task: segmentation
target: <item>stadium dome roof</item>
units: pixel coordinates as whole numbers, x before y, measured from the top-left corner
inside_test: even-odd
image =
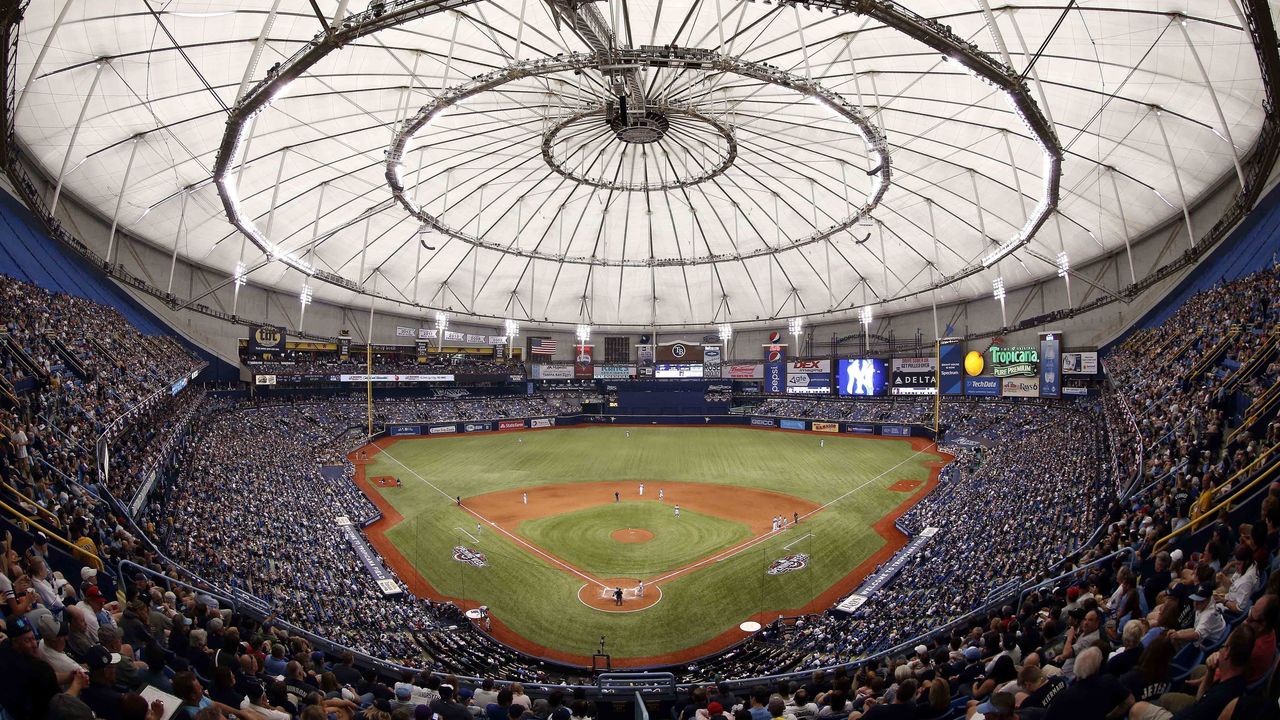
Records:
[[[166,250],[232,277],[241,262],[250,282],[297,294],[307,282],[318,299],[364,307],[367,291],[389,312],[434,309],[526,321],[638,326],[744,322],[796,315],[854,317],[861,306],[875,303],[877,315],[929,305],[935,286],[939,302],[988,297],[997,275],[1015,283],[1056,275],[1061,254],[1077,267],[1182,214],[1185,206],[1237,174],[1263,123],[1265,90],[1253,46],[1233,0],[1101,0],[1015,4],[929,0],[848,3],[861,11],[737,0],[626,0],[585,4],[563,0],[226,0],[45,1],[30,4],[20,34],[16,134],[27,155],[75,199]]]

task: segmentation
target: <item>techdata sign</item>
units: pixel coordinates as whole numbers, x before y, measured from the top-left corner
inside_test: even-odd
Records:
[[[964,392],[966,396],[979,397],[998,397],[1001,393],[1001,383],[999,378],[984,376],[966,377],[964,380]]]
[[[1056,332],[1039,333],[1039,354],[1040,358],[1039,377],[1039,391],[1041,397],[1061,397],[1060,349],[1061,341],[1061,334]]]
[[[842,396],[877,396],[886,394],[888,382],[888,374],[886,362],[878,358],[856,358],[854,359],[840,359],[837,364],[837,393]]]
[[[893,358],[892,363],[892,381],[891,392],[895,395],[933,395],[936,391],[936,379],[937,363],[935,357],[912,357],[910,358]]]
[[[1040,359],[1038,350],[1033,347],[1003,347],[994,345],[988,350],[989,358],[988,363],[994,376],[1002,378],[1016,376],[1022,376],[1035,377],[1038,373],[1038,367]]]
[[[769,362],[765,364],[765,393],[780,394],[785,392],[786,388],[786,380],[787,376],[785,363],[781,362]]]
[[[963,395],[963,375],[964,352],[961,342],[942,342],[939,354],[940,359],[939,374],[941,382],[941,394],[946,395]]]

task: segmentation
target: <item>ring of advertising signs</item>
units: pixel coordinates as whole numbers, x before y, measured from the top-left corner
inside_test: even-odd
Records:
[[[734,379],[763,379],[764,375],[763,364],[757,363],[750,364],[730,364],[722,366],[722,377]]]
[[[829,394],[831,378],[831,361],[827,359],[795,359],[788,364],[786,379],[786,392],[790,394]]]
[[[419,425],[389,425],[387,428],[387,434],[391,436],[411,436],[421,434],[421,429]]]
[[[814,421],[812,424],[812,430],[816,432],[837,433],[839,432],[839,424],[832,422],[822,422]]]
[[[807,430],[805,421],[789,419],[780,419],[779,424],[782,429],[801,430]]]
[[[884,396],[888,384],[886,362],[878,358],[838,359],[837,370],[837,393],[842,396]]]
[[[881,435],[887,436],[906,437],[910,436],[911,430],[909,426],[899,425],[881,425]]]
[[[1040,382],[1038,377],[1007,377],[1003,379],[1003,395],[1007,397],[1039,397],[1040,393]]]
[[[757,417],[752,417],[749,423],[753,426],[775,428],[777,427],[777,422],[773,418]]]
[[[535,418],[530,420],[530,428],[549,428],[555,425],[555,418]]]
[[[465,432],[472,432],[489,431],[493,429],[491,423],[485,422],[470,422],[464,424],[463,428]]]
[[[845,425],[845,432],[860,434],[874,435],[876,429],[874,425],[868,424],[860,424],[850,423]]]
[[[431,426],[428,430],[428,434],[434,435],[439,434],[451,434],[455,433],[457,429],[454,424],[449,424],[447,425],[437,425]]]
[[[498,430],[524,429],[525,425],[523,420],[503,420],[498,422]]]
[[[895,395],[933,395],[936,390],[936,382],[937,362],[935,357],[913,357],[911,358],[893,358],[892,363],[892,381],[891,392]]]

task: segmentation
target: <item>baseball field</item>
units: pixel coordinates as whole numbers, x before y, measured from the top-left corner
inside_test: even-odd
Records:
[[[683,662],[715,651],[745,636],[738,624],[821,610],[845,595],[904,542],[891,522],[929,489],[945,459],[926,441],[720,427],[586,427],[380,440],[357,465],[357,481],[386,515],[367,531],[372,542],[414,592],[469,607],[488,606],[494,636],[529,653],[573,664],[589,665],[603,635],[615,668]]]

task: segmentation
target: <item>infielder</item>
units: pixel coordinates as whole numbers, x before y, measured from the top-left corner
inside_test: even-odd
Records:
[[[528,505],[528,499],[527,492],[522,492],[522,501],[524,505]]]
[[[639,483],[639,495],[643,497],[644,491],[644,487],[645,487],[643,482]]]
[[[659,502],[663,502],[664,500],[664,491],[661,487],[658,492],[658,498]]]
[[[679,516],[680,518],[680,507],[677,503],[674,507],[674,517],[678,518]]]
[[[644,584],[643,580],[639,580],[636,591],[637,598],[643,598],[644,592]]]

